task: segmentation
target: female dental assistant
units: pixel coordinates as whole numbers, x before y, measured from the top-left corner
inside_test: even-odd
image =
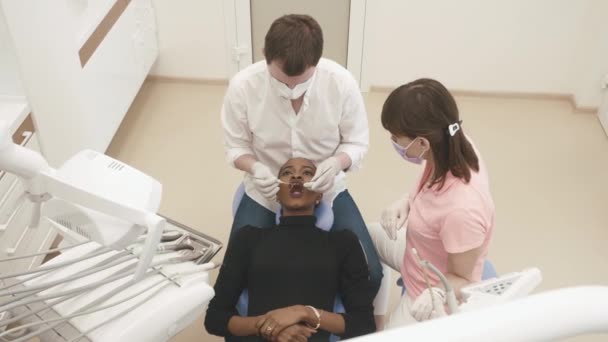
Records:
[[[370,225],[369,230],[381,260],[401,273],[407,293],[387,323],[387,328],[444,315],[445,292],[437,276],[429,271],[430,288],[426,283],[422,269],[412,251],[416,249],[421,258],[429,261],[445,274],[460,299],[460,289],[470,283],[480,281],[484,262],[493,231],[495,212],[485,165],[469,138],[463,132],[456,103],[449,91],[440,82],[430,79],[420,79],[396,88],[388,97],[383,107],[381,118],[383,126],[391,135],[391,142],[398,153],[403,159],[416,165],[422,164],[422,173],[411,192],[395,202],[383,211],[380,225]],[[406,226],[405,234],[398,231]]]

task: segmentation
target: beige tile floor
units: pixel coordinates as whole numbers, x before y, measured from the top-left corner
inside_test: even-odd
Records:
[[[595,115],[574,113],[569,103],[559,101],[489,98],[457,97],[465,131],[473,138],[484,157],[490,172],[492,189],[497,209],[497,223],[490,256],[499,272],[504,273],[535,265],[542,270],[544,278],[540,290],[587,284],[608,284],[608,206],[608,140]],[[160,81],[146,81],[108,151],[110,155],[140,169],[161,181],[164,186],[161,213],[226,242],[230,228],[232,195],[241,178],[240,173],[230,168],[224,161],[219,114],[225,86]],[[371,147],[362,170],[349,176],[349,187],[367,221],[376,221],[383,207],[409,188],[418,170],[415,166],[405,163],[395,154],[379,121],[380,110],[387,93],[369,93],[365,97],[370,123]],[[178,342],[221,340],[206,334],[199,320],[172,340]],[[575,339],[579,341],[600,341],[608,338],[595,336]],[[398,295],[395,286],[393,300]],[[221,260],[223,252],[216,259]]]

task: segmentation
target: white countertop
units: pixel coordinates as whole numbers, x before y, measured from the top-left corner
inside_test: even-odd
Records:
[[[4,121],[9,122],[10,126],[10,130],[11,134],[15,132],[30,112],[30,108],[24,96],[8,96],[0,95],[0,120]]]

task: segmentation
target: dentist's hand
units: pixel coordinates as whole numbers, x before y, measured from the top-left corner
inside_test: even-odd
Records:
[[[276,195],[279,190],[279,181],[276,175],[273,174],[269,168],[265,165],[259,162],[255,162],[251,168],[251,174],[253,178],[253,181],[256,187],[264,197],[271,201],[276,201]]]
[[[341,164],[339,160],[335,157],[330,157],[318,165],[316,172],[314,176],[311,181],[303,184],[306,188],[314,192],[323,193],[331,189],[334,185],[335,177],[341,170]]]
[[[397,239],[397,231],[401,229],[404,226],[409,214],[410,207],[409,206],[409,199],[407,195],[392,203],[388,208],[384,209],[381,215],[381,225],[386,232],[390,239],[395,240]]]
[[[410,312],[417,321],[423,321],[447,315],[444,307],[446,295],[444,291],[440,288],[432,287],[431,289],[427,288],[418,296],[410,308]],[[431,297],[431,290],[433,294]]]

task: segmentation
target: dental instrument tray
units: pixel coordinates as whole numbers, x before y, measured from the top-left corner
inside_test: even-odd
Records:
[[[64,342],[68,341],[93,342],[127,341],[132,342],[166,342],[202,315],[214,293],[209,281],[208,271],[218,266],[209,262],[223,246],[219,241],[197,230],[163,216],[166,223],[156,255],[145,277],[133,283],[128,281],[132,278],[129,269],[135,267],[138,247],[131,246],[122,250],[112,250],[87,239],[64,235],[71,245],[63,248],[62,253],[40,266],[38,273],[13,276],[0,274],[0,340],[17,341],[36,336],[43,342]],[[54,228],[65,234],[72,231],[53,223]],[[7,335],[9,328],[19,326],[25,327]]]
[[[196,261],[199,264],[210,262],[215,255],[222,249],[222,243],[216,239],[205,234],[198,230],[196,230],[173,220],[161,214],[159,216],[166,218],[167,226],[166,230],[175,230],[187,233],[182,238],[184,242],[193,246],[195,252],[199,252],[203,255]]]

